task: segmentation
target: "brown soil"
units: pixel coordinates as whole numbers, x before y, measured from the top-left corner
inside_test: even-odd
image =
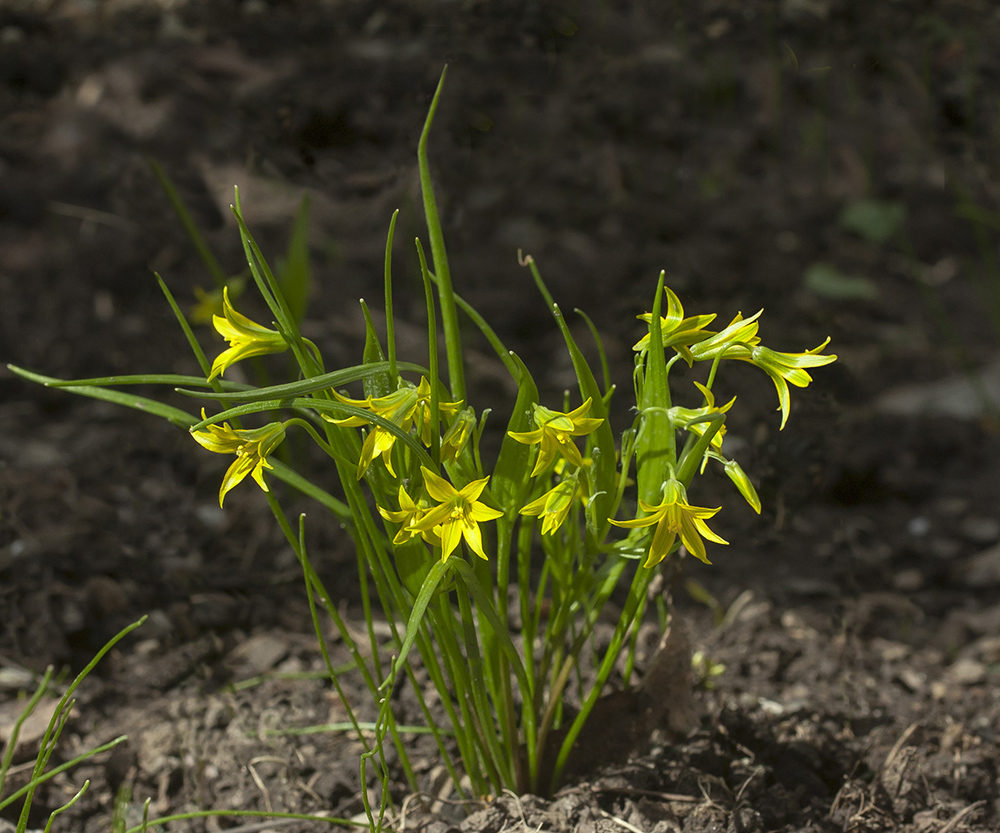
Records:
[[[779,434],[770,383],[734,373],[739,402],[729,429],[765,503],[759,519],[721,481],[704,487],[705,505],[725,505],[713,527],[733,544],[713,551],[714,567],[689,563],[672,594],[695,648],[725,672],[700,681],[698,728],[680,741],[655,737],[629,761],[587,774],[550,800],[502,795],[470,815],[443,800],[421,811],[412,800],[397,828],[441,831],[761,831],[957,833],[1000,829],[1000,443],[994,411],[947,388],[901,388],[990,364],[997,349],[997,212],[1000,208],[1000,13],[981,0],[622,2],[244,1],[9,0],[0,12],[0,359],[61,378],[197,369],[150,274],[156,269],[185,302],[211,281],[152,176],[147,156],[164,166],[228,272],[241,271],[240,243],[226,208],[239,182],[248,220],[269,256],[282,253],[300,194],[312,194],[314,279],[309,332],[333,366],[359,360],[362,332],[356,298],[380,299],[384,238],[392,209],[402,208],[396,252],[398,315],[419,325],[422,299],[409,240],[422,232],[415,161],[416,138],[443,63],[450,71],[431,146],[455,282],[555,395],[572,380],[559,338],[515,253],[531,252],[563,307],[587,310],[605,335],[615,378],[628,385],[636,313],[647,308],[661,267],[691,311],[765,311],[764,338],[777,349],[802,350],[829,334],[841,359],[794,396],[791,420]],[[126,732],[128,744],[56,779],[36,796],[35,828],[89,777],[89,794],[55,823],[54,831],[107,831],[117,788],[131,787],[130,824],[148,796],[156,814],[225,807],[353,815],[361,811],[356,743],[343,734],[279,735],[276,730],[339,721],[344,710],[326,682],[275,676],[321,668],[298,567],[253,487],[236,489],[220,512],[215,495],[224,464],[167,423],[24,383],[4,370],[0,385],[0,732],[9,730],[18,695],[47,664],[76,671],[122,626],[147,613],[150,621],[112,653],[86,683],[55,763]],[[360,617],[350,542],[336,524],[310,514],[310,543],[318,568],[351,620]],[[867,196],[906,206],[905,232],[879,244],[849,231],[840,211]],[[478,403],[510,408],[502,375],[477,344],[472,389]],[[176,823],[169,830],[320,830],[319,824],[247,820]],[[441,785],[433,749],[415,740],[414,758],[429,793]],[[802,276],[819,262],[870,283],[806,284]],[[714,611],[684,590],[684,580],[697,580],[714,600]],[[976,224],[957,209],[963,203],[983,208]],[[16,754],[19,766],[34,755],[29,741]]]

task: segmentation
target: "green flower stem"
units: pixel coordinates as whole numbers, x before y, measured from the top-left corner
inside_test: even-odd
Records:
[[[725,423],[725,414],[717,412],[697,420],[692,423],[708,422],[708,426],[705,431],[697,440],[689,450],[685,449],[677,470],[677,479],[687,488],[690,484],[699,465],[712,440]],[[696,436],[695,432],[690,432],[689,438]]]
[[[447,65],[443,70],[429,109],[418,145],[418,163],[422,194],[435,275],[437,276],[449,371],[449,389],[456,400],[464,400],[466,396],[464,376],[464,362],[453,288],[444,239],[434,193],[427,153],[428,138],[447,72]]]
[[[435,637],[451,681],[461,716],[461,721],[454,726],[456,737],[464,741],[463,756],[466,772],[472,782],[474,794],[487,794],[496,775],[494,771],[492,780],[481,768],[487,766],[489,757],[486,751],[486,742],[482,734],[482,728],[475,717],[475,710],[471,700],[471,682],[466,661],[460,650],[454,634],[456,623],[446,595],[442,593],[438,596],[436,609],[429,608],[434,622]],[[455,558],[456,564],[461,559]]]
[[[484,669],[483,659],[479,649],[479,636],[468,595],[459,591],[457,595],[465,647],[465,653],[470,673],[473,702],[477,712],[477,721],[482,730],[491,762],[497,771],[497,781],[494,787],[497,791],[501,790],[504,784],[514,783],[513,750],[510,746],[502,744],[495,727],[495,712],[491,705],[500,703],[496,691]]]
[[[573,746],[603,689],[613,669],[628,629],[635,620],[639,606],[655,571],[640,568],[636,569],[625,606],[600,667],[594,684],[588,696],[570,727],[559,751],[549,787],[550,791],[554,792],[560,780]]]
[[[337,611],[314,569],[301,539],[295,535],[277,499],[272,492],[267,492],[267,497],[270,508],[281,529],[300,562],[306,582],[307,599],[320,650],[328,675],[347,714],[349,720],[366,753],[369,747],[349,700],[341,687],[338,675],[330,657],[318,618],[315,595],[319,593],[321,602],[327,610],[364,680],[372,694],[377,693],[377,688],[359,651],[345,624]],[[305,517],[300,516],[300,525]]]

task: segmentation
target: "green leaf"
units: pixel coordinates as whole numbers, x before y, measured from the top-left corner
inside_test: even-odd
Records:
[[[300,325],[305,316],[308,303],[311,283],[308,240],[310,209],[309,195],[304,194],[295,218],[287,252],[279,274],[279,282],[293,320]]]
[[[418,164],[423,201],[433,263],[437,281],[449,372],[449,387],[456,400],[465,400],[464,362],[454,294],[444,239],[436,203],[427,153],[428,138],[446,76],[447,66],[444,67],[432,100],[418,145]]]
[[[354,366],[290,383],[260,388],[245,388],[229,393],[219,393],[178,388],[176,392],[195,398],[216,400],[224,403],[233,401],[252,402],[301,396],[363,380],[375,375],[387,373],[388,365],[385,361],[371,364]],[[428,370],[420,365],[409,363],[399,363],[399,370],[428,375]]]
[[[388,368],[367,304],[362,298],[361,303],[366,328],[365,343],[363,351],[363,360],[365,366],[384,362]],[[365,395],[375,398],[381,397],[390,393],[393,386],[388,373],[384,372],[365,377],[363,386]]]
[[[152,414],[166,419],[179,427],[188,428],[198,422],[197,417],[181,410],[149,398],[107,389],[103,387],[76,385],[69,384],[62,380],[37,374],[14,365],[7,364],[8,369],[21,377],[40,384],[47,385],[58,383],[60,389],[76,394],[114,403]]]
[[[147,161],[189,237],[220,292],[226,284],[227,276],[207,244],[172,182],[158,162],[149,156]]]
[[[660,272],[651,315],[649,348],[646,353],[642,387],[642,400],[638,403],[640,415],[635,448],[638,497],[650,504],[658,504],[663,482],[667,479],[670,467],[676,463],[676,441],[675,432],[668,415],[671,402],[661,332],[661,309],[664,292],[665,272]]]
[[[903,228],[906,218],[906,206],[901,202],[870,199],[860,199],[847,204],[840,213],[839,222],[841,226],[871,242],[880,244],[887,241]]]

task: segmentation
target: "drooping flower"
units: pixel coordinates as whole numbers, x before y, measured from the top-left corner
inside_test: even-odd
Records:
[[[577,477],[573,476],[562,481],[535,500],[530,502],[520,510],[520,514],[539,517],[543,520],[541,531],[543,535],[550,535],[555,533],[565,521],[575,498],[579,496],[581,500],[586,500],[584,496]]]
[[[250,474],[264,492],[270,491],[263,476],[263,470],[273,468],[267,461],[267,457],[280,445],[285,435],[285,423],[275,422],[258,429],[233,429],[228,423],[208,425],[202,430],[192,432],[193,438],[206,449],[216,453],[236,455],[236,459],[227,470],[220,489],[219,500],[222,507],[226,494]]]
[[[383,397],[353,400],[334,392],[336,399],[342,403],[372,412],[397,427],[403,433],[410,431],[416,422],[419,426],[421,439],[425,446],[431,446],[431,388],[427,379],[422,377],[418,387],[402,379],[398,390]],[[379,425],[374,425],[370,429],[363,443],[356,478],[361,479],[375,457],[380,454],[391,476],[396,477],[391,461],[391,452],[397,438],[396,434]],[[359,415],[341,419],[333,418],[323,414],[323,418],[335,424],[347,427],[372,426],[369,421]],[[438,402],[438,409],[441,416],[453,415],[461,406],[462,402]]]
[[[702,340],[708,336],[702,329],[716,318],[716,314],[701,315],[685,318],[683,306],[677,295],[668,287],[663,287],[667,297],[667,315],[660,319],[661,338],[664,348],[673,347],[683,353],[686,346]],[[648,349],[650,338],[648,331],[632,348],[637,352],[642,352]],[[652,313],[645,313],[637,317],[649,324],[652,320]]]
[[[223,374],[225,370],[237,362],[250,357],[283,351],[288,348],[288,344],[283,336],[278,332],[262,326],[236,311],[229,302],[228,287],[223,288],[223,316],[213,315],[212,321],[215,328],[230,344],[229,348],[217,356],[213,363],[209,380]]]
[[[721,544],[729,544],[709,529],[705,521],[719,512],[721,507],[713,509],[693,506],[688,503],[684,486],[678,481],[671,479],[664,484],[663,490],[664,500],[658,505],[651,505],[640,499],[638,507],[648,515],[629,521],[609,521],[614,525],[625,528],[640,528],[656,525],[645,566],[650,567],[659,563],[669,554],[678,535],[688,552],[707,564],[712,563],[707,559],[703,538]]]
[[[428,495],[439,504],[427,510],[419,519],[409,524],[408,529],[420,533],[430,531],[440,536],[441,560],[445,561],[457,547],[460,540],[464,538],[469,548],[481,558],[488,559],[483,549],[480,523],[501,517],[504,513],[490,507],[478,500],[490,478],[472,481],[459,490],[446,480],[422,466],[421,470],[424,480],[424,486]]]
[[[555,460],[557,453],[574,465],[579,467],[583,465],[582,455],[573,441],[574,437],[587,435],[597,429],[604,419],[586,417],[592,405],[592,398],[588,398],[581,406],[568,413],[556,412],[538,404],[534,404],[532,419],[537,428],[528,432],[508,432],[509,436],[519,442],[526,444],[541,444],[537,461],[531,474],[532,478],[546,469]]]
[[[823,366],[838,360],[836,355],[817,355],[831,342],[828,337],[824,342],[814,349],[799,353],[781,353],[762,346],[755,346],[748,357],[742,359],[751,362],[768,374],[774,383],[779,397],[779,407],[782,413],[781,429],[785,427],[790,409],[789,383],[801,388],[807,387],[812,380],[811,375],[802,368]]]

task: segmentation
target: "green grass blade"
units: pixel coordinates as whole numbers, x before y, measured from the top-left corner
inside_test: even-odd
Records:
[[[285,259],[280,270],[279,282],[293,320],[299,325],[303,321],[307,310],[311,285],[311,273],[308,240],[310,213],[310,202],[308,194],[304,194],[296,215]]]
[[[69,392],[121,405],[162,417],[180,427],[188,428],[198,421],[196,417],[181,410],[152,399],[98,387],[77,386],[62,384],[60,388]],[[8,369],[23,378],[45,385],[63,381],[31,372],[13,365],[8,365]]]
[[[384,268],[384,287],[386,326],[388,369],[391,384],[395,386],[397,377],[395,332],[394,323],[394,314],[392,298],[392,284],[391,271],[392,249],[396,222],[399,214],[399,209],[395,209],[391,218],[387,237]]]
[[[176,392],[195,398],[215,400],[223,403],[234,401],[248,402],[287,398],[306,395],[331,388],[345,385],[388,372],[388,362],[378,362],[370,364],[354,366],[300,380],[296,382],[259,388],[242,387],[237,391],[222,393],[190,390],[181,388]],[[428,369],[418,364],[401,362],[398,369],[424,375],[429,375]]]
[[[159,274],[154,272],[155,277],[173,312],[203,372],[203,376],[208,377],[211,372],[211,365],[193,332],[187,319],[177,303],[173,295]]]
[[[151,157],[147,157],[147,161],[203,262],[214,280],[217,289],[221,292],[226,283],[227,275],[211,251],[172,182],[158,162]]]
[[[22,726],[34,711],[47,690],[52,678],[53,669],[50,665],[44,673],[43,677],[29,701],[16,720],[7,740],[3,758],[0,762],[0,797],[2,797],[7,773],[11,765],[14,753]]]
[[[641,403],[637,403],[641,412],[635,449],[638,497],[653,506],[659,502],[662,485],[669,475],[669,471],[676,463],[676,445],[675,432],[667,413],[671,403],[661,329],[661,311],[664,288],[665,273],[661,271],[658,282],[651,315],[649,348],[646,354]]]
[[[142,824],[128,829],[125,833],[140,833],[143,829],[166,825],[176,821],[210,818],[264,818],[280,820],[297,820],[321,822],[331,825],[354,827],[368,827],[367,822],[359,822],[351,819],[329,816],[289,813],[243,810],[206,810],[170,815],[147,821]]]
[[[459,400],[465,400],[464,362],[451,277],[441,224],[437,208],[427,154],[428,138],[447,72],[447,65],[443,70],[428,112],[418,145],[418,163],[421,187],[434,270],[438,280],[438,289],[449,370],[449,385],[452,395]]]

